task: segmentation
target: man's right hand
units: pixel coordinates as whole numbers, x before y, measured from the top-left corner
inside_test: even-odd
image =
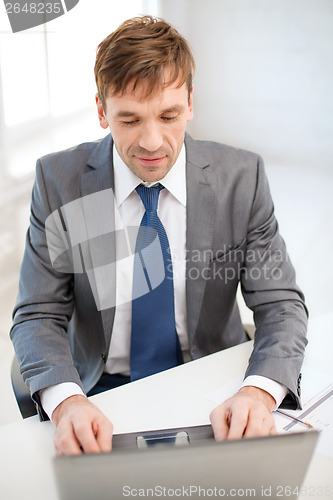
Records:
[[[66,399],[54,409],[52,416],[52,420],[56,427],[56,431],[54,439],[55,450],[57,455],[77,455],[83,452],[88,453],[92,453],[111,452],[112,444],[113,425],[96,406],[91,403],[85,396],[79,395],[75,395]]]

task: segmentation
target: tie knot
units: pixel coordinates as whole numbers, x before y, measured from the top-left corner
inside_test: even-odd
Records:
[[[141,183],[136,189],[144,205],[146,211],[157,211],[158,201],[160,191],[165,187],[160,184],[156,185],[157,186],[147,187],[143,185]]]

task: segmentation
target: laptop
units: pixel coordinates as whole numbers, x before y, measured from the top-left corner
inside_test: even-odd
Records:
[[[113,439],[113,451],[107,454],[55,457],[54,462],[55,471],[60,500],[118,500],[128,497],[159,498],[179,497],[184,498],[223,497],[283,498],[296,499],[300,493],[300,489],[312,456],[319,433],[314,430],[298,433],[289,433],[275,436],[236,440],[219,443],[214,441],[211,425],[115,435]]]

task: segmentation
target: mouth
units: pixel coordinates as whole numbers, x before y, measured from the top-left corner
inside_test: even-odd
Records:
[[[138,160],[143,164],[147,166],[157,166],[161,164],[165,158],[165,156],[161,156],[163,157],[147,158],[141,157],[137,157]]]

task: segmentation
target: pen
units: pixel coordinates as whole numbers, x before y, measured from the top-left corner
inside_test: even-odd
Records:
[[[282,415],[300,423],[310,428],[312,428],[314,427],[310,424],[298,418],[288,414],[280,410],[276,410],[276,412]]]

